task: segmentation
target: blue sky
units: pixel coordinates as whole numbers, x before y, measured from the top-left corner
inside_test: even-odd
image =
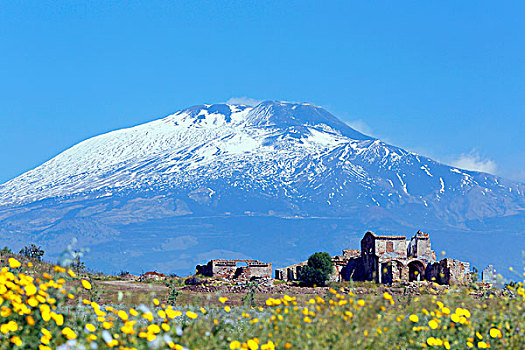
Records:
[[[27,171],[82,140],[104,132],[153,120],[190,105],[221,102],[234,98],[246,97],[257,100],[272,99],[315,103],[322,106],[357,128],[398,146],[456,165],[487,170],[506,177],[525,181],[525,40],[524,3],[500,1],[426,2],[364,2],[357,4],[344,1],[150,1],[138,2],[92,1],[3,1],[0,5],[0,183]]]

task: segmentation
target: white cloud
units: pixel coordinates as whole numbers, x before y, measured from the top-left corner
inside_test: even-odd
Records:
[[[346,120],[346,124],[350,126],[352,128],[364,134],[368,135],[373,136],[373,133],[371,127],[362,120],[358,119],[359,120],[347,121]]]
[[[461,154],[457,159],[453,160],[451,164],[456,167],[468,170],[483,172],[494,174],[497,172],[497,166],[496,162],[490,159],[483,159],[479,154],[479,153],[474,150],[467,154]]]
[[[263,102],[263,100],[253,99],[255,98],[243,97],[232,97],[225,102],[228,104],[239,104],[251,106],[255,106],[262,102]]]

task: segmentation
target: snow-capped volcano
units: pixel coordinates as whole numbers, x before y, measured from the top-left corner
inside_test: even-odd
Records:
[[[315,159],[340,146],[346,146],[354,152],[363,150],[368,147],[372,139],[357,132],[321,108],[306,104],[295,104],[267,101],[255,107],[225,104],[196,106],[178,112],[165,118],[134,127],[115,131],[88,139],[74,146],[47,162],[0,187],[0,203],[23,203],[48,198],[90,193],[109,192],[143,188],[161,188],[194,185],[205,180],[221,178],[233,179],[232,175],[242,169],[262,185],[277,180],[294,181],[293,165],[307,156]],[[313,163],[310,175],[321,171]]]
[[[38,167],[0,186],[0,233],[24,241],[23,234],[49,244],[64,236],[95,235],[86,245],[126,238],[140,225],[141,238],[165,236],[188,225],[179,223],[182,219],[224,216],[292,218],[355,218],[352,224],[362,230],[378,227],[389,229],[452,227],[464,229],[474,220],[520,216],[525,207],[525,186],[487,174],[450,167],[359,133],[322,108],[309,104],[266,101],[254,107],[224,104],[193,106],[161,119],[137,126],[106,133],[81,142]],[[197,233],[166,238],[176,248],[201,244]],[[226,249],[219,244],[216,249]]]
[[[491,197],[497,196],[499,191],[505,192],[505,196],[523,200],[523,186],[509,183],[490,175],[451,168],[359,133],[321,108],[312,105],[266,101],[254,107],[226,104],[194,106],[159,120],[93,137],[74,146],[42,165],[0,186],[0,204],[22,204],[49,198],[68,198],[77,195],[104,196],[134,190],[156,190],[185,189],[194,190],[218,181],[226,182],[233,187],[252,191],[257,190],[280,196],[337,206],[358,200],[362,205],[390,206],[407,202],[428,205],[454,195],[475,192],[480,196]],[[504,214],[510,207],[492,208],[493,214]]]

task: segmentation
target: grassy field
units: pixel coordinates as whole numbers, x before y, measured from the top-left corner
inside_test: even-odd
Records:
[[[482,348],[505,349],[525,349],[525,290],[521,282],[502,290],[490,290],[480,294],[466,287],[445,289],[430,284],[422,285],[421,295],[398,293],[394,290],[367,284],[335,284],[330,288],[307,290],[297,294],[298,289],[279,289],[290,293],[221,293],[220,288],[211,293],[204,293],[186,288],[169,288],[162,282],[147,283],[124,281],[105,276],[79,275],[66,268],[49,264],[34,264],[17,256],[3,259],[5,265],[0,272],[0,349],[7,349],[148,349],[152,348],[197,349],[408,349],[434,348],[455,349]],[[176,301],[169,298],[174,289],[177,293]]]

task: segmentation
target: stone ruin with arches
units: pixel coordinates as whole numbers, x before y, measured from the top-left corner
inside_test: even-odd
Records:
[[[404,236],[378,235],[369,231],[365,235],[361,241],[361,250],[343,250],[343,255],[339,255],[332,258],[335,267],[331,279],[335,281],[374,281],[378,283],[391,284],[396,282],[431,281],[441,284],[458,284],[468,282],[470,278],[470,263],[448,258],[437,261],[435,252],[431,248],[429,234],[419,231],[409,240]],[[307,261],[277,270],[274,278],[284,280],[298,280],[302,266],[306,265]]]
[[[390,284],[394,282],[406,282],[427,280],[443,284],[455,284],[467,281],[470,271],[470,264],[454,259],[445,258],[438,262],[435,253],[431,248],[430,238],[428,234],[419,231],[409,240],[404,236],[378,235],[372,232],[367,232],[361,241],[361,253],[359,257],[354,258],[349,261],[343,274],[345,280],[354,280],[375,281],[379,283]]]

